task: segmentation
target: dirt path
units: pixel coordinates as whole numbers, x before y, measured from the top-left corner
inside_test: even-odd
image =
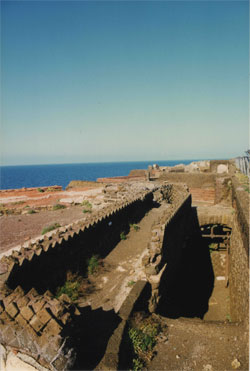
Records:
[[[248,370],[246,342],[242,328],[239,324],[233,323],[205,322],[201,320],[187,319],[182,319],[174,320],[161,317],[162,321],[166,323],[168,327],[164,341],[158,343],[155,349],[156,355],[149,365],[148,370],[165,370],[200,371],[227,371],[236,369],[243,370]]]
[[[136,281],[146,279],[144,271],[141,262],[142,258],[146,252],[147,246],[151,233],[151,227],[154,222],[169,205],[164,204],[160,207],[151,209],[138,225],[140,229],[137,231],[131,228],[126,240],[121,240],[115,248],[104,260],[104,264],[105,270],[100,274],[91,278],[91,282],[97,289],[85,299],[81,301],[81,306],[90,305],[94,309],[101,307],[105,310],[113,309],[117,312]]]

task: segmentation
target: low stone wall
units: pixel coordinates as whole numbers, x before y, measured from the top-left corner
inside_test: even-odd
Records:
[[[182,183],[186,184],[189,188],[201,188],[203,189],[210,188],[214,189],[215,185],[215,182],[216,174],[206,173],[162,173],[159,179],[163,181],[167,181],[171,183]]]

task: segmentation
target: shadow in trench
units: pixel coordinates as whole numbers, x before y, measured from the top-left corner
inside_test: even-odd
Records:
[[[175,259],[169,261],[164,276],[162,278],[163,284],[160,291],[161,296],[157,311],[161,315],[171,318],[186,317],[198,317],[202,319],[208,310],[208,302],[213,290],[214,284],[214,274],[207,241],[201,236],[196,209],[193,207],[192,214],[191,232],[186,240],[182,241],[181,252],[178,261]]]
[[[70,339],[71,343],[68,347],[73,347],[77,354],[76,359],[71,369],[74,370],[94,370],[103,357],[109,340],[114,331],[118,326],[121,321],[120,317],[112,310],[110,311],[104,311],[100,308],[96,310],[92,310],[89,306],[81,309],[81,314],[78,321],[74,325],[73,334],[71,331]]]

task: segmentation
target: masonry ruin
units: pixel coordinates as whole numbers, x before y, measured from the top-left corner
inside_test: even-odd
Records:
[[[106,207],[99,212],[90,214],[85,222],[78,222],[44,237],[28,246],[3,257],[0,262],[0,343],[6,353],[1,357],[4,361],[11,349],[21,356],[36,369],[60,370],[75,369],[122,369],[121,363],[123,338],[128,319],[136,308],[172,319],[181,317],[199,318],[205,321],[220,321],[226,326],[238,322],[242,327],[246,355],[248,350],[249,227],[249,217],[248,213],[249,195],[245,192],[235,174],[235,169],[231,161],[211,161],[190,172],[186,172],[180,167],[170,171],[153,167],[146,171],[133,172],[133,181],[126,179],[109,179],[104,189]],[[93,302],[72,300],[66,294],[56,295],[57,288],[63,285],[69,272],[84,277],[87,260],[97,253],[103,260],[113,251],[121,240],[121,233],[128,233],[132,225],[141,223],[154,208],[156,213],[149,234],[149,238],[140,258],[140,277],[124,297],[122,303],[105,307],[105,301],[95,306]],[[226,318],[213,315],[210,304],[216,287],[229,293],[230,324],[225,322]],[[136,187],[131,186],[131,182],[138,182]]]

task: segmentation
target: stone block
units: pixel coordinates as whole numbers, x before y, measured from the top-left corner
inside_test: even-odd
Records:
[[[44,306],[45,305],[45,301],[43,299],[39,299],[41,300],[31,302],[30,304],[32,307],[35,313],[39,312]]]
[[[68,323],[72,320],[71,316],[69,312],[68,312],[64,314],[60,319],[63,324],[66,325],[66,323]]]
[[[59,317],[63,314],[64,310],[64,308],[62,304],[61,305],[60,301],[56,300],[52,300],[48,303],[49,305],[49,307],[51,311],[55,317]]]
[[[0,312],[1,314],[4,310],[4,306],[2,301],[0,299]]]
[[[11,317],[10,317],[6,311],[3,311],[0,315],[0,322],[2,322],[2,324],[5,324],[10,322],[13,321]]]
[[[27,322],[21,314],[19,313],[16,317],[15,319],[21,327],[25,327],[27,324]]]
[[[51,319],[47,324],[43,332],[46,334],[52,335],[53,336],[57,335],[61,332],[62,328],[54,319]]]
[[[72,300],[70,299],[68,295],[64,294],[63,294],[59,297],[59,301],[61,301],[65,303],[71,304],[72,302]]]
[[[20,287],[22,286],[17,286],[13,293],[14,294],[17,296],[24,296],[24,292],[22,288]]]
[[[28,299],[33,300],[33,298],[38,297],[36,296],[40,296],[39,295],[35,289],[33,288],[26,294],[27,298],[30,298]]]
[[[46,309],[45,307],[44,309],[43,309],[37,313],[37,316],[40,321],[45,325],[52,317],[51,316]]]
[[[29,322],[34,315],[34,313],[30,307],[26,306],[24,307],[22,307],[20,311],[22,316]]]
[[[40,320],[37,315],[34,315],[29,323],[36,332],[39,332],[44,325]]]
[[[3,298],[3,301],[5,308],[14,300],[15,296],[14,294],[13,296],[13,293]]]
[[[19,312],[19,310],[15,303],[11,302],[5,309],[8,314],[13,318],[15,318]]]
[[[15,300],[15,302],[19,308],[19,309],[25,306],[27,306],[28,302],[29,304],[29,300],[26,296],[22,296],[24,297],[21,297]]]

